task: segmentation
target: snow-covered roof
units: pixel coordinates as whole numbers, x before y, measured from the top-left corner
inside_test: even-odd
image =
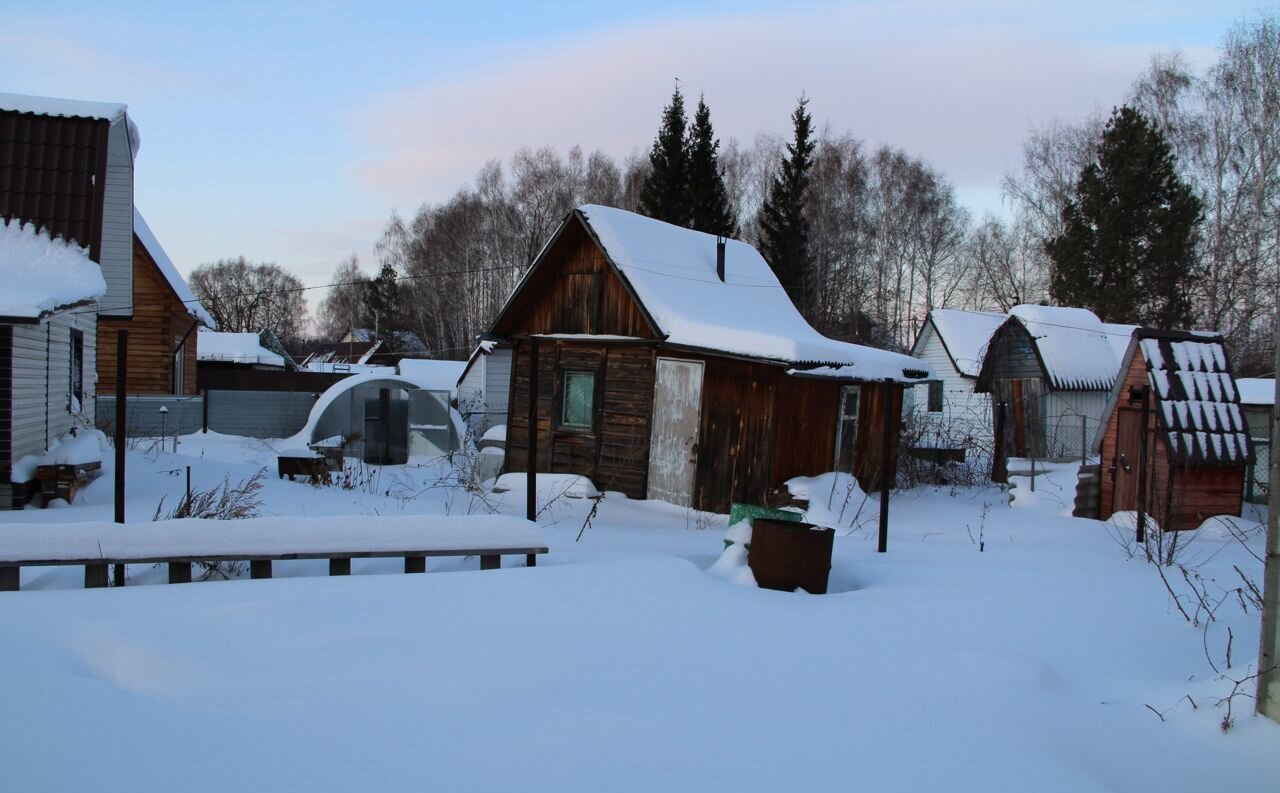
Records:
[[[132,156],[136,158],[140,143],[140,132],[127,113],[127,104],[119,103],[65,99],[0,92],[0,111],[6,111],[56,117],[102,119],[114,124],[122,119],[127,122]]]
[[[1240,378],[1235,381],[1240,397],[1240,403],[1248,405],[1273,405],[1275,400],[1275,392],[1276,384],[1274,378]]]
[[[258,333],[248,332],[219,332],[200,327],[198,339],[198,359],[204,361],[215,361],[245,364],[258,364],[282,367],[286,364],[283,357],[261,346]]]
[[[1073,390],[1105,390],[1111,387],[1119,370],[1119,357],[1115,354],[1108,332],[1095,313],[1083,308],[1019,305],[1010,310],[1010,315],[1022,323],[1033,339],[1047,375],[1054,388]]]
[[[1122,361],[1126,354],[1134,330],[1139,329],[1137,325],[1110,323],[1101,323],[1104,332],[1111,347],[1114,356],[1117,362]]]
[[[1224,344],[1221,339],[1195,338],[1187,334],[1159,333],[1144,331],[1134,337],[1147,364],[1148,376],[1175,462],[1195,464],[1245,464],[1251,457],[1248,428],[1240,409],[1238,392],[1228,366]]]
[[[58,117],[76,117],[101,119],[113,122],[125,116],[128,106],[122,103],[102,102],[66,99],[7,93],[0,93],[0,110]]]
[[[958,372],[964,376],[974,378],[978,376],[987,347],[993,334],[1008,319],[1006,314],[995,312],[948,309],[933,309],[928,317]]]
[[[16,219],[0,220],[0,316],[16,318],[37,319],[60,308],[100,298],[106,293],[106,284],[98,264],[88,258],[87,250],[60,238],[54,239],[30,223],[25,224]]]
[[[398,374],[409,377],[418,382],[424,383],[423,387],[429,390],[444,391],[454,391],[461,376],[467,365],[465,361],[414,359],[401,359],[396,366]]]
[[[904,355],[832,340],[818,333],[801,317],[766,261],[753,246],[734,239],[726,242],[724,282],[717,277],[717,237],[610,207],[586,205],[576,209],[669,344],[788,363],[804,369],[825,363],[827,376],[868,380],[890,379],[910,382],[920,379],[904,372],[929,374],[929,364]]]
[[[210,328],[216,330],[217,323],[191,291],[188,285],[156,238],[138,209],[135,205],[133,216],[133,229],[143,246],[152,257],[161,273],[192,316]]]

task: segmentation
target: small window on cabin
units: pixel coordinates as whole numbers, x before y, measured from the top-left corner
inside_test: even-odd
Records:
[[[853,463],[856,445],[858,417],[860,402],[860,389],[856,386],[842,387],[840,401],[840,414],[838,419],[835,470],[847,473],[853,473]]]
[[[70,412],[77,413],[82,410],[84,396],[83,381],[84,349],[84,339],[83,332],[73,328],[70,332],[69,390],[68,407]]]
[[[560,423],[562,427],[581,429],[592,429],[594,420],[595,373],[580,371],[566,371],[563,376],[562,401]]]
[[[928,384],[928,403],[927,408],[928,412],[941,412],[943,408],[943,383],[940,381],[930,381]]]

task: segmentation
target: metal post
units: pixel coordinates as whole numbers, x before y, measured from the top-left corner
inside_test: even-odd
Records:
[[[1087,415],[1081,415],[1081,436],[1082,440],[1081,453],[1081,464],[1084,465],[1087,463]]]
[[[189,464],[186,468],[186,503],[189,508],[191,501],[191,467]]]
[[[1142,386],[1141,433],[1139,441],[1139,465],[1138,480],[1136,542],[1141,545],[1146,543],[1146,521],[1148,508],[1147,463],[1148,436],[1150,432],[1148,428],[1150,403],[1147,387]]]
[[[117,335],[115,445],[114,521],[121,524],[125,523],[125,497],[127,398],[127,381],[128,330],[118,328]],[[117,585],[123,585],[125,581],[125,565],[115,565],[115,576]]]
[[[1256,706],[1258,712],[1280,722],[1280,624],[1280,490],[1276,489],[1280,481],[1280,461],[1275,454],[1280,442],[1280,414],[1273,407],[1269,464],[1269,500],[1267,541],[1262,586],[1263,598]],[[1276,319],[1276,372],[1280,375],[1280,311]],[[1280,402],[1280,380],[1277,380],[1277,397],[1276,402]]]
[[[994,435],[993,439],[994,445],[991,475],[992,483],[1007,483],[1007,467],[1004,455],[1004,443],[1005,413],[1007,409],[1007,403],[1003,401],[996,401],[995,408]]]
[[[881,491],[881,498],[879,522],[878,553],[887,552],[887,545],[890,489],[895,468],[890,465],[892,435],[895,429],[893,410],[893,389],[896,384],[891,380],[886,379],[881,394],[884,416],[883,420],[881,456],[879,470],[879,483]]]
[[[527,449],[528,453],[526,480],[527,491],[526,518],[530,521],[535,521],[537,512],[536,499],[536,476],[538,443],[537,410],[539,384],[538,369],[538,338],[530,336],[529,345],[528,433]]]
[[[1030,457],[1031,468],[1030,466],[1030,492],[1035,493],[1036,468],[1035,465],[1036,459],[1034,455]]]
[[[206,434],[208,433],[209,425],[209,389],[204,389],[202,393],[202,432]]]

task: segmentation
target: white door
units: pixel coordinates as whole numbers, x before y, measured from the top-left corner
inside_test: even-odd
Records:
[[[648,474],[648,497],[688,507],[692,502],[698,435],[703,368],[702,362],[659,357],[657,361]]]

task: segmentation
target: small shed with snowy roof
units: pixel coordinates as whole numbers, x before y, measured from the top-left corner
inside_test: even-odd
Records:
[[[1048,458],[1079,458],[1099,428],[1108,397],[1120,369],[1115,344],[1132,330],[1127,326],[1105,326],[1093,312],[1082,308],[1021,305],[1012,308],[1006,321],[992,335],[976,381],[976,392],[991,394],[994,411],[1003,409],[1004,456]]]
[[[1102,461],[1101,519],[1119,511],[1143,509],[1165,530],[1195,529],[1213,515],[1240,515],[1246,470],[1253,457],[1252,445],[1222,336],[1141,328],[1134,331],[1121,366],[1123,374],[1113,386],[1093,448]]]
[[[947,309],[934,309],[929,312],[917,336],[911,352],[913,356],[929,363],[938,377],[925,385],[917,386],[913,395],[913,405],[917,413],[937,420],[940,437],[927,439],[929,443],[945,442],[964,443],[967,438],[989,440],[991,433],[991,402],[988,395],[976,393],[974,389],[991,337],[1007,319],[1008,315],[996,312]]]
[[[807,324],[791,302],[767,263],[753,247],[608,207],[589,205],[572,211],[543,248],[491,327],[489,336],[511,343],[514,361],[507,434],[507,471],[527,471],[531,437],[536,440],[536,471],[587,475],[602,490],[618,490],[633,498],[655,498],[717,512],[727,511],[732,501],[760,503],[789,478],[837,469],[850,470],[865,489],[878,488],[881,470],[894,470],[903,388],[931,377],[928,365],[911,357],[827,339]],[[537,433],[530,433],[530,402],[536,394]],[[890,443],[889,459],[881,452],[886,435]]]

